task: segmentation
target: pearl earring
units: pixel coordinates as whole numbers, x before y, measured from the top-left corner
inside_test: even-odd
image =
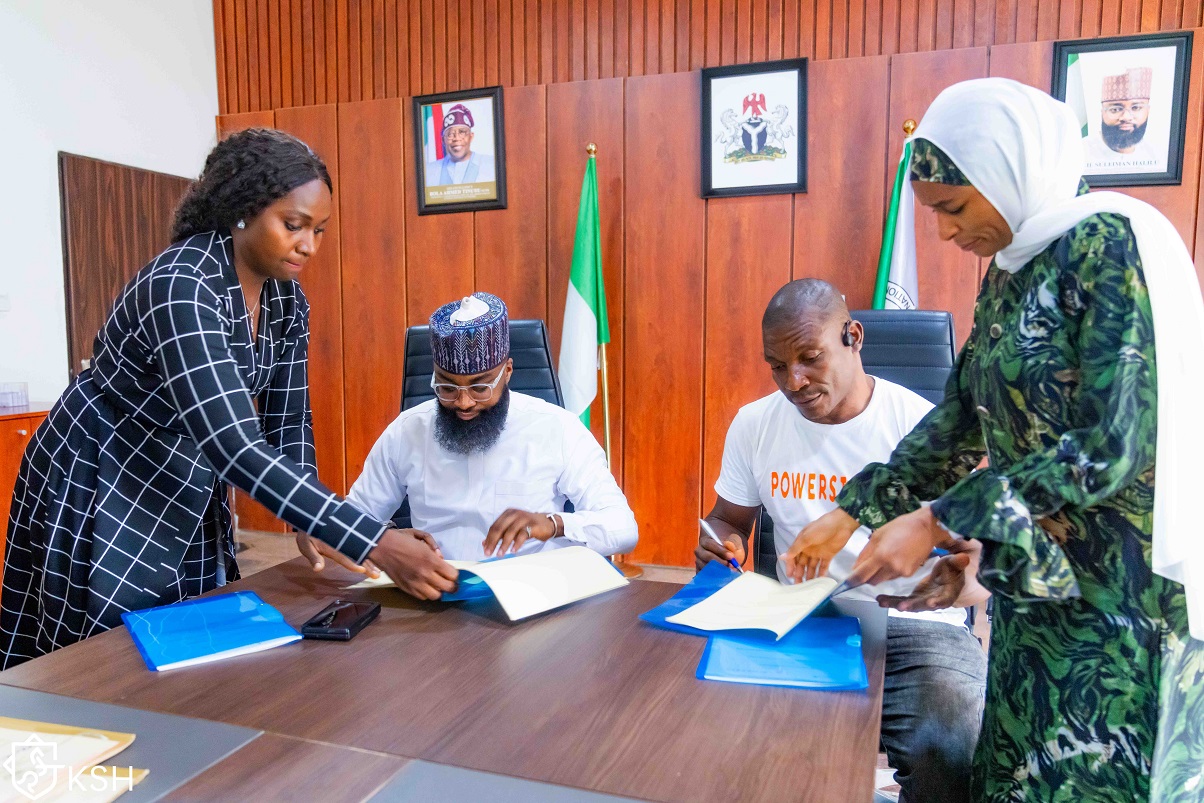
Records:
[[[237,228],[241,230],[246,228],[246,224],[244,220],[239,220],[236,225]]]

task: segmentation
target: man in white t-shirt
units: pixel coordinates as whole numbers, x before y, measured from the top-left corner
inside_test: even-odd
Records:
[[[695,555],[698,568],[710,560],[745,560],[749,535],[762,505],[773,520],[776,554],[783,555],[806,524],[835,508],[835,498],[847,479],[871,462],[887,460],[895,446],[933,406],[904,387],[865,374],[860,357],[863,334],[860,322],[852,321],[842,296],[827,282],[805,278],[785,285],[771,300],[762,321],[764,355],[780,391],[741,408],[728,431],[719,478],[715,487],[719,498],[706,520],[725,543],[721,546],[701,533]],[[881,739],[902,788],[901,801],[968,801],[971,759],[979,731],[987,665],[981,646],[966,627],[965,608],[949,607],[908,613],[889,611]],[[918,588],[914,579],[852,590],[848,596],[873,599],[880,594],[910,597],[913,606],[921,608],[952,602],[941,579],[957,575],[946,587],[964,588],[956,602],[962,606],[985,598],[986,592],[973,580],[971,555],[943,557],[932,581]],[[829,573],[838,580],[845,578],[870,534],[862,528],[831,561]],[[789,582],[779,561],[778,580]]]

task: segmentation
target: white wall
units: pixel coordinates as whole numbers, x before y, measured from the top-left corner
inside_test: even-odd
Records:
[[[0,172],[4,177],[0,198],[0,380],[29,382],[31,401],[54,401],[69,382],[57,154],[62,151],[194,178],[215,141],[214,115],[218,114],[212,0],[0,0]]]

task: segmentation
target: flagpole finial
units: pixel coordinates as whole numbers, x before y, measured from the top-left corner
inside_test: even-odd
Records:
[[[913,135],[918,125],[914,119],[909,118],[903,122],[902,127],[905,136],[910,137]]]
[[[595,157],[598,149],[596,144],[592,142],[588,144],[586,150],[591,159]]]

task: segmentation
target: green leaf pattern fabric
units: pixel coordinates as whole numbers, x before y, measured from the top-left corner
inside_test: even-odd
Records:
[[[943,399],[899,445],[887,464],[871,464],[848,483],[838,498],[840,506],[867,526],[877,527],[931,499],[934,516],[949,530],[984,543],[980,580],[995,595],[984,724],[973,767],[976,801],[1204,801],[1204,644],[1189,637],[1183,587],[1154,574],[1150,568],[1157,398],[1153,321],[1142,266],[1127,218],[1103,213],[1086,219],[1014,275],[990,265],[977,298],[973,328],[958,358]]]

